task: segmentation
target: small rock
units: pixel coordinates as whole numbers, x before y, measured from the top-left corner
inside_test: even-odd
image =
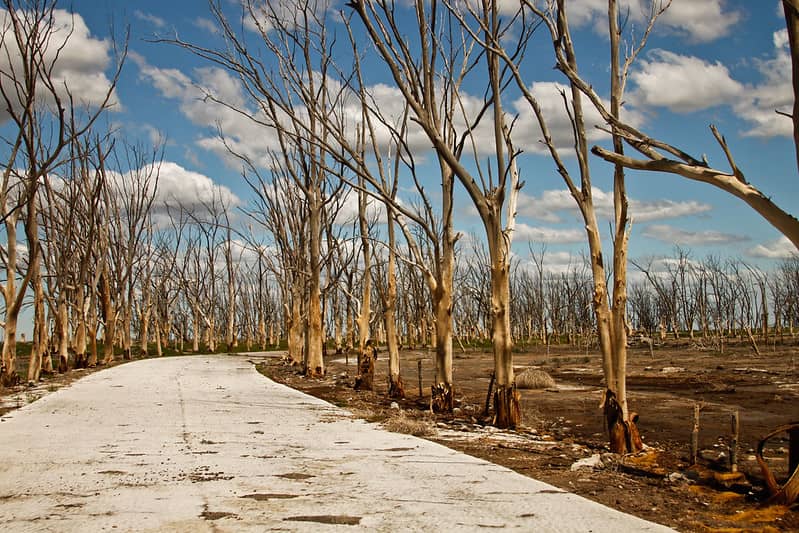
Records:
[[[390,407],[390,409],[398,410],[400,407],[398,403],[396,402],[391,402]]]
[[[685,482],[689,481],[689,478],[684,475],[683,473],[679,472],[674,472],[670,474],[669,473],[668,480],[673,483],[681,482]]]
[[[584,468],[599,469],[603,468],[602,460],[600,454],[594,454],[589,457],[581,459],[572,464],[570,468],[571,471],[575,471]]]
[[[617,465],[621,460],[622,456],[619,454],[607,452],[602,454],[601,455],[601,459],[603,466],[607,467],[613,465]]]

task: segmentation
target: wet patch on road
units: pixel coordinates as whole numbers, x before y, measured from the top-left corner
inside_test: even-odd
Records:
[[[299,497],[299,495],[292,494],[272,493],[255,493],[246,495],[240,497],[245,498],[252,499],[258,501],[266,501],[276,499],[291,499]]]
[[[315,476],[308,474],[295,472],[291,472],[293,473],[280,474],[273,476],[285,479],[298,480],[306,480],[314,478]]]
[[[283,521],[291,521],[310,522],[334,525],[360,525],[361,517],[342,515],[317,515],[315,516],[296,516],[284,518]]]

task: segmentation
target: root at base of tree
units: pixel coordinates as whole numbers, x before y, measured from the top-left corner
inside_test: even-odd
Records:
[[[643,443],[637,425],[638,417],[637,413],[630,413],[628,419],[624,420],[621,406],[616,398],[615,392],[606,388],[601,406],[604,410],[604,415],[609,435],[610,452],[619,454],[636,453],[643,449]]]

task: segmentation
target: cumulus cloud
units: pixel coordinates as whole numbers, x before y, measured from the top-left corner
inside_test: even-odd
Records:
[[[757,83],[744,84],[737,81],[727,67],[719,62],[708,61],[692,56],[686,56],[663,50],[653,50],[630,75],[634,87],[630,94],[630,102],[639,109],[661,107],[680,113],[688,113],[721,105],[729,105],[739,117],[752,125],[741,133],[745,136],[760,137],[787,136],[792,135],[792,124],[788,118],[778,115],[776,111],[790,112],[793,104],[790,52],[787,39],[787,30],[783,29],[773,33],[772,40],[775,51],[771,57],[764,59],[754,59],[754,65],[762,78]]]
[[[725,245],[749,240],[749,237],[710,230],[694,231],[685,230],[668,225],[650,225],[644,229],[643,236],[672,244],[697,245]]]
[[[544,243],[577,243],[585,241],[586,237],[585,232],[580,229],[561,229],[531,226],[524,223],[518,223],[513,237],[514,241]]]
[[[737,113],[752,124],[752,128],[742,133],[747,136],[766,137],[792,135],[792,124],[789,118],[777,115],[776,111],[792,112],[793,96],[791,74],[792,70],[790,53],[786,28],[774,33],[772,39],[775,51],[773,57],[765,60],[757,60],[756,65],[762,76],[762,81],[750,88],[746,95],[734,108]]]
[[[240,204],[240,199],[227,187],[217,184],[210,178],[202,174],[184,168],[176,163],[167,161],[160,164],[158,185],[154,204],[158,207],[173,207],[182,206],[190,210],[202,210],[215,203],[224,205],[229,209]]]
[[[729,35],[733,29],[742,19],[742,13],[732,8],[728,0],[674,0],[669,8],[658,22],[664,25],[681,36],[695,42],[709,42],[720,38]]]
[[[657,29],[672,32],[684,39],[695,42],[709,42],[730,34],[735,25],[739,23],[742,17],[741,12],[732,8],[728,0],[674,0],[664,15],[657,21]],[[568,15],[571,23],[577,26],[591,25],[599,34],[607,35],[607,0],[571,0],[568,4]],[[619,10],[627,19],[632,28],[637,30],[638,35],[642,34],[649,16],[651,4],[649,0],[622,0],[619,4]]]
[[[565,251],[551,251],[545,250],[543,258],[543,269],[545,276],[564,274],[585,269],[587,265],[586,256]],[[519,266],[529,272],[534,276],[538,274],[537,266],[532,258],[520,257],[520,261]],[[587,269],[586,274],[591,275]]]
[[[60,9],[53,11],[53,27],[46,45],[45,61],[54,63],[52,79],[60,97],[66,101],[70,93],[78,105],[94,107],[102,104],[111,86],[111,82],[105,73],[111,62],[111,43],[107,40],[93,37],[82,16]],[[10,72],[12,68],[17,72],[21,72],[21,53],[11,32],[8,11],[0,10],[0,31],[2,42],[0,56],[0,69],[4,72]],[[9,117],[8,111],[4,107],[0,112],[0,122],[5,122]],[[118,102],[116,94],[112,94],[110,103]],[[6,87],[9,94],[13,94],[14,89]]]
[[[562,222],[562,212],[567,212],[576,217],[579,213],[576,203],[567,189],[543,191],[539,197],[530,196],[523,192],[519,193],[518,212],[520,216],[524,216],[552,223]],[[651,200],[639,200],[632,198],[629,201],[629,214],[635,222],[640,222],[676,218],[706,213],[712,209],[711,205],[692,200],[679,202],[667,199]],[[613,195],[611,191],[605,191],[593,186],[592,193],[594,206],[598,216],[607,219],[612,219],[614,215]]]
[[[781,259],[794,257],[798,255],[799,251],[793,243],[785,236],[781,236],[779,239],[762,244],[758,244],[747,251],[748,255],[753,257],[773,259]]]
[[[696,57],[677,54],[669,51],[659,49],[649,52],[648,59],[640,61],[640,66],[630,75],[635,88],[630,94],[630,102],[637,106],[664,107],[679,113],[688,113],[727,103],[737,102],[745,91],[745,86],[734,80],[726,66],[718,62],[709,62]]]
[[[178,69],[154,67],[138,54],[132,53],[131,58],[138,67],[141,78],[153,85],[165,97],[177,100],[180,110],[192,123],[203,127],[196,142],[197,146],[215,153],[237,167],[239,162],[230,154],[230,150],[249,158],[257,165],[268,167],[271,162],[267,151],[280,148],[278,142],[265,131],[264,126],[257,124],[251,117],[265,121],[262,111],[249,104],[237,79],[224,69],[213,67],[203,67],[192,70],[193,78]],[[225,137],[225,143],[217,135],[221,131]],[[229,105],[218,104],[215,99],[222,101]]]

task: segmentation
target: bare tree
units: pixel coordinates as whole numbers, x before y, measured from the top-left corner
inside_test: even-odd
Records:
[[[567,76],[570,90],[561,92],[572,125],[574,144],[573,151],[577,158],[580,182],[578,186],[564,162],[561,153],[551,136],[547,120],[521,69],[523,54],[516,53],[516,47],[507,52],[498,41],[489,43],[511,71],[516,84],[537,120],[543,136],[543,142],[581,213],[587,233],[594,290],[593,303],[603,360],[603,367],[607,388],[604,395],[605,414],[610,435],[611,447],[614,451],[637,450],[642,446],[635,423],[636,415],[629,414],[626,391],[627,299],[626,285],[627,247],[629,235],[626,188],[623,167],[618,164],[614,170],[614,195],[612,285],[612,295],[608,292],[600,233],[593,201],[591,171],[588,162],[588,150],[585,113],[583,106],[584,93],[593,89],[580,77],[575,49],[572,39],[564,0],[549,2],[544,6],[530,0],[524,0],[523,5],[545,25],[551,37],[556,58],[556,67]],[[641,41],[629,49],[631,54],[622,61],[620,50],[621,30],[619,26],[617,4],[615,0],[608,0],[608,22],[610,46],[610,100],[606,113],[610,116],[619,117],[628,69],[644,45],[654,22],[661,11],[652,6],[648,26]],[[612,130],[613,152],[622,153],[622,138]],[[600,98],[593,93],[591,102]]]
[[[460,86],[467,74],[473,70],[475,58],[470,55],[472,47],[467,43],[475,37],[466,30],[457,35],[459,23],[453,12],[436,2],[414,2],[418,38],[412,51],[399,25],[395,4],[381,1],[353,1],[348,4],[364,25],[368,38],[387,67],[406,101],[415,120],[433,145],[444,173],[455,176],[464,186],[477,209],[485,228],[492,261],[492,338],[494,345],[496,387],[495,400],[495,424],[501,427],[515,427],[520,421],[519,397],[514,385],[511,346],[509,299],[509,252],[515,214],[515,199],[518,192],[518,174],[515,168],[515,154],[510,141],[509,129],[501,103],[501,90],[504,80],[498,56],[490,49],[482,57],[486,65],[486,99],[472,116],[466,116]],[[480,169],[480,176],[475,176],[460,160],[465,145],[477,155],[474,128],[493,108],[493,168]],[[483,3],[482,10],[471,12],[483,37],[494,45],[499,43],[508,27],[502,24],[495,4]],[[456,115],[438,116],[438,106],[430,106],[439,71],[442,79],[452,82],[453,91],[446,93],[455,103]],[[458,130],[457,119],[465,121],[466,127],[452,144],[452,134]],[[452,320],[449,308],[447,320]],[[480,165],[479,155],[475,161]]]
[[[34,286],[34,298],[42,298],[41,282],[35,278],[41,276],[41,252],[39,242],[38,197],[42,180],[47,180],[49,172],[58,165],[65,148],[88,129],[108,106],[124,57],[123,51],[115,73],[102,102],[83,112],[66,85],[57,80],[55,73],[60,51],[67,45],[71,32],[59,32],[56,23],[56,4],[54,0],[32,1],[3,0],[4,13],[0,46],[0,101],[11,125],[4,136],[4,143],[7,148],[0,186],[0,217],[6,224],[7,240],[5,257],[7,277],[1,291],[5,302],[4,337],[0,378],[0,384],[7,385],[16,382],[16,336],[19,313],[30,285]],[[17,236],[17,223],[21,214],[27,246],[27,261],[23,269],[18,261]],[[43,348],[40,334],[34,337],[34,358],[39,359]],[[21,275],[20,284],[16,283],[17,275]]]

